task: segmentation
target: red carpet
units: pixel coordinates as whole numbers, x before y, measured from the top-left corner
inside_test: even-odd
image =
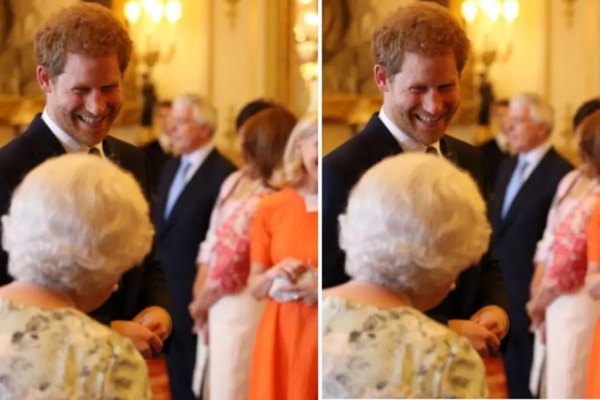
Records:
[[[484,359],[489,390],[489,397],[500,399],[508,398],[505,373],[503,363],[501,358],[497,357],[495,358]],[[147,364],[149,369],[150,379],[154,400],[171,400],[168,377],[165,360],[161,358],[147,360]]]
[[[503,362],[500,357],[490,358],[484,359],[484,363],[486,367],[486,374],[489,391],[489,398],[503,399],[508,398],[508,395],[506,379]]]
[[[166,366],[166,362],[164,358],[157,358],[146,360],[148,366],[151,386],[154,400],[171,400],[168,376]]]

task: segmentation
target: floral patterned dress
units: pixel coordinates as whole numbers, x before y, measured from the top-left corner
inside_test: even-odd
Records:
[[[322,302],[322,380],[323,398],[485,398],[488,393],[483,362],[466,338],[462,337],[411,307],[382,308],[358,304],[346,299],[326,296]]]
[[[585,395],[586,381],[586,369],[595,321],[600,315],[600,303],[593,300],[589,295],[584,281],[587,271],[587,231],[590,217],[600,191],[600,185],[597,179],[586,176],[579,170],[574,170],[565,176],[559,184],[555,198],[550,210],[543,238],[538,244],[534,260],[538,262],[544,262],[545,268],[542,286],[553,289],[560,294],[546,309],[546,346],[536,343],[530,388],[535,390],[541,378],[541,365],[545,360],[545,396],[549,398],[581,398]]]
[[[245,175],[241,170],[231,174],[222,185],[218,199],[212,214],[210,227],[205,240],[200,246],[197,262],[208,265],[207,279],[217,283],[222,293],[227,293],[209,309],[209,341],[208,350],[210,362],[208,368],[208,385],[211,399],[228,400],[246,400],[252,350],[258,324],[263,313],[265,302],[256,300],[248,291],[247,283],[250,267],[250,227],[261,198],[272,191],[258,180],[235,198],[230,197]],[[197,372],[195,385],[200,386],[201,375]],[[200,350],[203,345],[200,340],[198,344]]]
[[[73,308],[45,309],[19,304],[0,298],[0,399],[56,400],[97,399],[142,400],[151,398],[147,366],[131,341]]]

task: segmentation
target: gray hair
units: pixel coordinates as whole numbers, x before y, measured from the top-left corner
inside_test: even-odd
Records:
[[[108,160],[85,154],[68,154],[48,160],[31,171],[15,191],[8,214],[2,217],[3,230],[2,245],[9,255],[8,271],[15,279],[40,285],[62,292],[70,292],[80,294],[95,293],[116,283],[122,274],[141,261],[151,248],[153,229],[149,217],[149,207],[140,187],[132,175],[124,171]]]
[[[515,107],[520,108],[528,107],[532,120],[537,123],[547,126],[548,130],[548,135],[552,132],[554,125],[554,111],[550,103],[541,96],[533,93],[524,93],[514,96],[510,101],[510,109]]]
[[[486,217],[486,206],[476,184],[470,176],[445,159],[422,153],[407,153],[385,159],[367,171],[351,192],[346,213],[340,216],[340,246],[346,253],[346,273],[356,279],[371,282],[402,291],[410,290],[415,294],[430,293],[452,283],[461,271],[478,262],[488,247],[491,230]]]
[[[173,101],[173,109],[191,109],[195,120],[197,124],[208,124],[211,128],[211,132],[214,133],[217,128],[217,112],[213,105],[201,96],[193,94],[185,94],[175,98]]]

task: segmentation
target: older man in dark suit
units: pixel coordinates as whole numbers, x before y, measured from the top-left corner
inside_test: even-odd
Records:
[[[36,116],[26,131],[0,150],[0,208],[3,213],[7,211],[13,191],[29,171],[49,158],[72,152],[87,152],[111,159],[134,175],[149,198],[150,192],[149,164],[143,152],[132,145],[108,136],[108,132],[122,105],[122,78],[131,56],[132,44],[124,27],[109,10],[96,4],[84,3],[62,9],[39,28],[35,37],[35,50],[38,61],[36,72],[39,85],[46,96],[46,105],[42,114]],[[159,353],[171,329],[171,301],[167,291],[164,271],[151,252],[140,268],[134,268],[124,275],[118,289],[101,308],[91,313],[92,316],[133,340],[137,348],[146,356]],[[0,285],[12,280],[7,273],[7,254],[2,252],[0,258]]]
[[[156,230],[158,254],[166,270],[168,286],[174,303],[172,344],[167,359],[172,395],[174,399],[195,399],[192,390],[192,381],[196,352],[196,335],[192,334],[193,321],[187,308],[192,299],[194,282],[197,270],[196,260],[200,243],[204,240],[209,227],[211,214],[222,183],[236,168],[213,146],[212,139],[216,126],[216,113],[213,107],[201,97],[192,95],[185,95],[174,99],[172,113],[173,125],[170,129],[170,137],[174,151],[182,156],[170,160],[166,163],[158,186],[156,203],[153,212],[153,219]]]
[[[549,210],[560,180],[572,169],[571,165],[557,153],[551,145],[549,137],[554,123],[554,113],[549,103],[536,94],[521,94],[513,98],[510,103],[508,122],[508,139],[511,147],[518,155],[507,159],[500,165],[494,199],[491,204],[491,216],[494,234],[493,253],[498,260],[505,279],[505,283],[510,301],[510,313],[511,327],[505,359],[505,364],[510,398],[533,398],[529,388],[529,379],[533,358],[534,336],[529,330],[531,321],[526,311],[526,304],[530,297],[530,286],[534,273],[534,257],[537,243],[543,236]]]
[[[383,96],[383,106],[380,112],[372,117],[363,131],[325,157],[323,164],[323,227],[322,238],[323,285],[327,287],[342,283],[348,279],[344,272],[344,253],[339,249],[337,216],[344,210],[350,190],[366,170],[386,157],[403,152],[418,151],[440,153],[471,173],[483,193],[487,193],[486,187],[488,183],[484,158],[480,151],[468,144],[444,134],[459,105],[459,77],[468,56],[469,42],[460,25],[447,9],[436,4],[427,2],[415,2],[402,7],[374,30],[372,45],[375,60],[374,79]],[[480,354],[486,355],[497,349],[508,328],[507,301],[500,270],[487,254],[481,264],[462,273],[453,292],[429,314],[469,339]]]

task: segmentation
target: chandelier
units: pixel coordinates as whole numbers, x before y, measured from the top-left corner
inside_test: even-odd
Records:
[[[131,36],[135,46],[136,52],[149,73],[155,64],[161,60],[167,62],[173,57],[175,50],[175,42],[176,26],[182,15],[182,5],[180,0],[128,0],[124,6],[125,17],[128,23]]]
[[[514,21],[519,17],[519,0],[463,0],[461,6],[461,13],[467,25],[467,30],[471,40],[476,61],[480,63],[484,74],[487,74],[490,67],[496,60],[505,61],[510,57],[512,50],[512,34]]]

